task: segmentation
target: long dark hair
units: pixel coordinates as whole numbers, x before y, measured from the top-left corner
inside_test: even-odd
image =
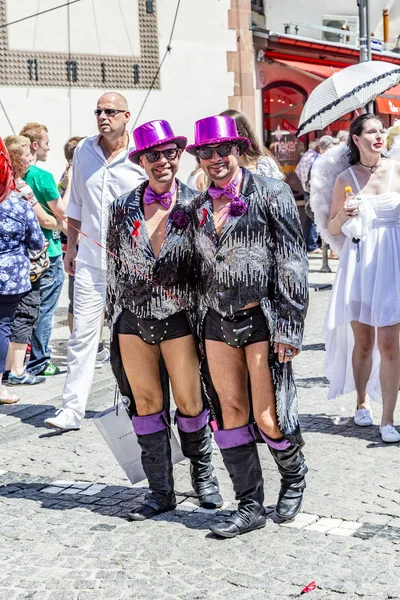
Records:
[[[351,165],[357,164],[360,160],[360,154],[359,149],[355,143],[353,139],[353,135],[360,136],[363,130],[365,121],[372,119],[375,119],[379,121],[384,125],[382,119],[378,116],[372,113],[367,113],[358,116],[351,122],[349,130],[349,137],[347,143],[349,151],[349,161]]]
[[[261,144],[249,122],[245,115],[237,110],[230,109],[220,113],[221,116],[228,116],[234,119],[236,123],[238,134],[249,139],[251,143],[251,147],[245,154],[250,161],[258,159],[263,156],[266,156],[272,159],[280,169],[280,164],[273,154]]]

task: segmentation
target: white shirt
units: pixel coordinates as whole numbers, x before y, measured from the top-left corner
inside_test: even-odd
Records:
[[[78,145],[74,154],[70,199],[67,208],[67,216],[77,220],[81,221],[81,229],[88,237],[81,235],[79,245],[77,260],[98,269],[106,269],[106,245],[109,205],[120,196],[130,192],[147,178],[143,170],[129,160],[128,155],[135,148],[132,136],[129,135],[129,147],[121,151],[112,161],[108,163],[98,142],[100,135],[85,138]],[[103,248],[95,244],[92,239],[101,244]]]

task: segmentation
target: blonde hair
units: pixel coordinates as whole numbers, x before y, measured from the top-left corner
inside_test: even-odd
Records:
[[[30,150],[30,145],[31,143],[29,138],[25,136],[19,135],[12,135],[5,138],[4,141],[6,147],[9,153],[11,162],[13,169],[15,178],[18,179],[24,175],[26,171],[26,167],[21,165],[20,160],[22,153],[23,148],[28,147]]]
[[[386,140],[386,144],[387,150],[390,150],[396,137],[400,134],[400,124],[390,127],[388,130]]]
[[[20,132],[20,136],[28,137],[31,143],[36,142],[40,142],[42,137],[43,133],[48,133],[48,129],[45,125],[34,122],[30,122],[25,125]]]

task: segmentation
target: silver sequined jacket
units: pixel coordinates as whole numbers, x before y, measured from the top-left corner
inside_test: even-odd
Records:
[[[159,255],[156,259],[148,235],[144,216],[142,198],[148,182],[143,183],[130,193],[121,197],[111,205],[110,210],[107,243],[108,250],[107,275],[107,307],[109,324],[113,326],[124,308],[128,309],[138,317],[163,319],[181,310],[187,310],[193,306],[194,298],[194,261],[193,242],[191,230],[191,205],[196,192],[177,180],[177,201],[169,216],[164,240]]]
[[[286,343],[301,349],[304,324],[308,303],[308,264],[305,245],[295,201],[288,185],[278,180],[257,175],[243,168],[243,180],[240,198],[246,201],[248,208],[244,215],[228,218],[218,239],[214,225],[212,200],[207,191],[197,197],[193,206],[195,244],[199,257],[200,335],[202,331],[202,323],[208,308],[213,308],[225,317],[253,302],[260,302],[269,328],[271,342],[270,365],[275,387],[278,417],[281,430],[287,437],[297,443],[302,443],[298,422],[297,398],[291,363],[280,364],[273,350],[274,342]],[[213,405],[216,398],[215,390],[207,386]]]

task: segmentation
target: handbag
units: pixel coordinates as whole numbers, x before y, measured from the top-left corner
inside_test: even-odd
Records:
[[[102,412],[98,413],[93,417],[93,421],[99,431],[119,464],[126,474],[132,484],[145,480],[146,476],[143,470],[141,462],[141,449],[131,422],[123,401],[118,401],[119,392],[116,389],[114,401],[114,405]],[[172,426],[170,427],[170,436],[172,463],[176,464],[184,459],[180,446]]]
[[[50,260],[47,253],[48,243],[46,243],[44,247],[37,251],[32,250],[28,249],[28,254],[30,261],[30,282],[36,282],[46,273],[50,266]]]

